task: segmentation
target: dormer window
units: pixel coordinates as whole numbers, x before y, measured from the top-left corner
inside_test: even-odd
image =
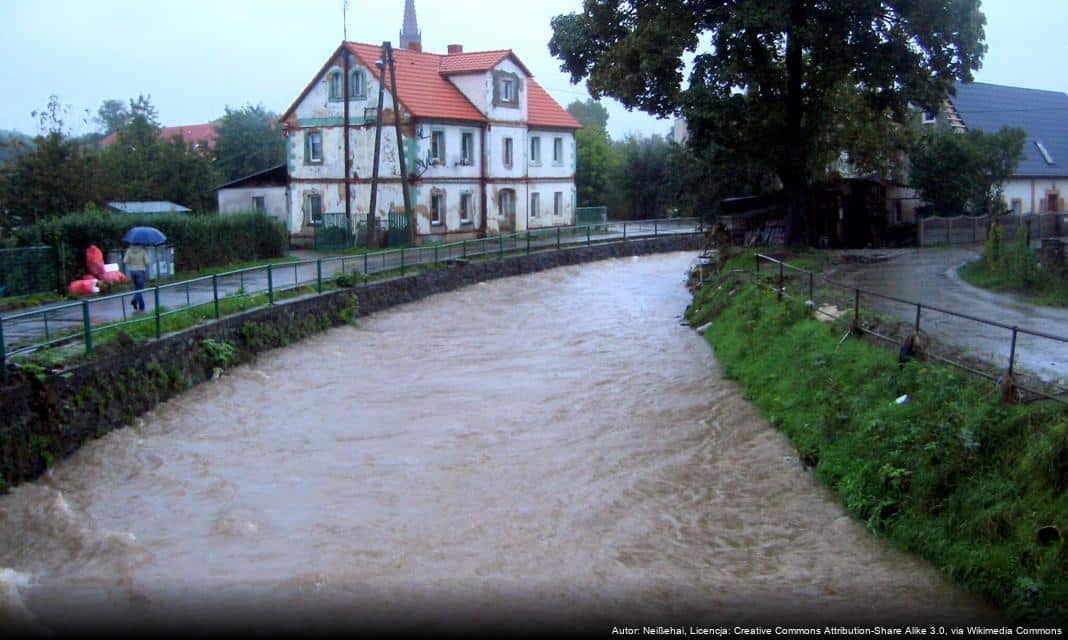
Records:
[[[521,86],[519,77],[514,73],[499,71],[493,71],[493,78],[494,82],[493,101],[494,106],[515,107],[519,107],[519,95],[521,91]]]

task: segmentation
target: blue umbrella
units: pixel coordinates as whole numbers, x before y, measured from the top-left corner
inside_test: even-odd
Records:
[[[156,246],[166,242],[166,236],[160,231],[153,227],[134,227],[127,232],[122,238],[123,242],[131,244]]]

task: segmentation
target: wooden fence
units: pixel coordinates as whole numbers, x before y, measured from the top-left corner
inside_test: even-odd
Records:
[[[1004,232],[1004,237],[1011,238],[1015,236],[1017,229],[1023,228],[1031,240],[1064,235],[1068,234],[1068,212],[1054,212],[1051,213],[973,217],[969,216],[920,218],[918,222],[918,239],[920,246],[928,246],[985,242],[992,218],[996,218]]]

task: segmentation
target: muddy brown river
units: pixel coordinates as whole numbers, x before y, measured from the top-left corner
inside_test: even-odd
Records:
[[[90,443],[43,478],[0,497],[0,616],[42,629],[72,631],[101,621],[134,629],[155,623],[195,628],[256,623],[274,629],[394,622],[441,627],[478,621],[529,629],[544,624],[578,625],[610,633],[612,626],[795,622],[947,624],[996,620],[994,614],[923,562],[872,537],[802,468],[793,449],[723,376],[708,345],[678,319],[690,298],[682,283],[694,253],[679,253],[608,261],[490,282],[390,310],[262,357],[159,407],[129,427]]]

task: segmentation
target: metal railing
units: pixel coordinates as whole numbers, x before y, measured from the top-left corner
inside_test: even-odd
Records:
[[[702,233],[703,229],[699,218],[610,222],[605,224],[542,228],[469,240],[272,264],[220,273],[133,291],[127,291],[25,311],[0,317],[0,370],[6,383],[8,373],[7,364],[9,359],[49,348],[83,348],[86,355],[94,351],[94,340],[130,328],[158,339],[166,332],[167,318],[180,313],[198,311],[198,320],[218,319],[231,309],[240,310],[261,304],[273,304],[280,293],[313,286],[317,293],[322,293],[325,281],[342,274],[358,274],[366,278],[375,274],[396,273],[402,276],[414,269],[472,259],[500,259],[506,254],[525,253],[664,235]],[[143,296],[146,312],[136,312],[131,302],[139,292]]]
[[[776,292],[777,298],[795,296],[787,291],[801,291],[817,313],[836,319],[851,313],[853,328],[890,344],[901,345],[904,337],[887,335],[896,329],[907,329],[910,334],[919,334],[924,321],[933,324],[938,322],[932,315],[937,314],[974,323],[984,327],[1006,332],[1004,338],[1007,368],[1001,369],[995,364],[976,358],[966,360],[949,350],[941,354],[935,352],[932,344],[925,351],[924,356],[997,383],[1004,376],[1014,379],[1025,377],[1026,372],[1021,371],[1017,365],[1019,340],[1025,337],[1068,345],[1068,337],[1037,331],[939,307],[931,304],[908,300],[836,282],[820,274],[762,254],[756,254],[753,275],[757,282],[766,285]],[[1014,386],[1036,396],[1068,404],[1068,389],[1053,382],[1048,389],[1040,389],[1036,385],[1016,380]],[[907,323],[902,320],[889,322],[883,331],[879,315],[888,310],[902,317],[906,309],[912,321]],[[894,309],[885,304],[881,308],[871,303],[866,310],[861,303],[866,299],[898,306]],[[762,263],[773,265],[770,273],[762,272]],[[944,348],[953,347],[959,351],[963,347],[948,341]],[[834,305],[834,310],[825,310],[826,305]]]

